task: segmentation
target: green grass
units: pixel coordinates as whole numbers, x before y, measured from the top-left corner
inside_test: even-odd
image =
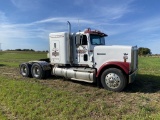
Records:
[[[42,58],[46,58],[46,53],[24,52],[2,52],[0,55],[0,106],[0,120],[16,119],[21,120],[59,120],[74,120],[79,119],[84,120],[88,120],[92,119],[99,120],[107,119],[116,120],[122,119],[127,120],[146,120],[151,119],[156,120],[160,119],[160,79],[160,58],[144,57],[139,57],[139,72],[136,81],[132,84],[128,85],[125,91],[120,93],[108,91],[101,88],[97,88],[95,85],[81,82],[75,82],[55,77],[48,78],[47,80],[37,80],[33,78],[24,78],[19,75],[19,71],[18,67],[19,63],[31,60],[37,60]]]
[[[75,116],[74,114],[76,113],[80,113],[80,117],[84,117],[82,116],[86,114],[83,111],[85,110],[87,105],[84,98],[79,96],[76,96],[77,99],[74,99],[73,95],[67,92],[63,91],[57,91],[56,89],[52,89],[41,85],[36,83],[32,83],[24,81],[17,81],[4,78],[0,78],[1,79],[0,84],[3,85],[0,89],[1,91],[0,96],[1,96],[0,100],[2,105],[6,105],[6,106],[10,111],[12,116],[16,116],[19,119],[36,119],[40,120],[47,119],[58,119],[56,118],[62,119],[77,118],[76,114]],[[75,108],[80,108],[81,109],[77,109]],[[69,115],[72,114],[72,116]]]
[[[7,118],[1,110],[0,113],[0,120],[7,120]]]
[[[24,52],[18,51],[20,52],[16,51],[18,52],[13,51],[15,52],[9,51],[11,52],[0,52],[0,66],[5,66],[3,65],[13,67],[17,67],[20,63],[32,60],[36,60],[40,59],[45,58],[47,57],[47,53],[43,52],[35,52],[37,53],[33,52]]]
[[[2,106],[6,106],[9,110],[10,116],[14,116],[15,118],[22,119],[36,119],[40,120],[49,119],[87,119],[91,118],[94,119],[94,117],[104,118],[108,118],[110,114],[115,115],[117,114],[115,113],[111,113],[107,107],[111,107],[115,108],[115,106],[107,104],[105,101],[99,101],[99,105],[96,101],[90,102],[88,95],[80,96],[74,93],[70,93],[66,91],[59,90],[52,88],[47,87],[40,84],[35,81],[31,82],[23,81],[12,80],[4,77],[0,77],[0,86],[1,84],[0,93],[0,99],[1,103],[0,103]]]
[[[141,57],[139,60],[139,73],[151,75],[160,75],[160,58],[152,57]]]

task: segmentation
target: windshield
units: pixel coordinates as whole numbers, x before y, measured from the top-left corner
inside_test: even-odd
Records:
[[[97,35],[90,35],[90,40],[92,45],[105,45],[105,41],[104,37]]]

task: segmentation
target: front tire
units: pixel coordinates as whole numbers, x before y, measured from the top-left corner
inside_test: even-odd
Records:
[[[127,83],[126,77],[125,76],[122,71],[116,68],[108,68],[110,69],[106,69],[102,74],[101,79],[102,86],[106,89],[112,91],[120,92],[121,91],[126,87]]]
[[[44,79],[45,75],[45,72],[42,68],[40,64],[36,63],[35,62],[32,66],[31,71],[33,77],[39,79]]]

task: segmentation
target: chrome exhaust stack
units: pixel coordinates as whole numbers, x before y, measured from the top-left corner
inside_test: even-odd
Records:
[[[68,26],[68,31],[71,36],[71,23],[68,21],[67,20]]]
[[[70,46],[68,47],[70,47],[69,51],[70,55],[69,54],[70,61],[70,65],[74,64],[73,63],[73,54],[74,56],[73,51],[73,41],[71,35],[71,24],[68,20],[67,22],[68,24],[68,28],[69,38],[69,42]]]

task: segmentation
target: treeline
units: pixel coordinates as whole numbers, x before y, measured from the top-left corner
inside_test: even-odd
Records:
[[[143,56],[147,55],[151,55],[152,53],[150,49],[148,48],[140,47],[138,50],[138,55]]]
[[[34,51],[36,50],[30,49],[15,49],[15,51]]]
[[[46,50],[40,51],[36,51],[32,49],[17,49],[11,50],[13,49],[8,49],[5,51],[24,51],[37,52],[48,52],[48,50],[44,51]]]

